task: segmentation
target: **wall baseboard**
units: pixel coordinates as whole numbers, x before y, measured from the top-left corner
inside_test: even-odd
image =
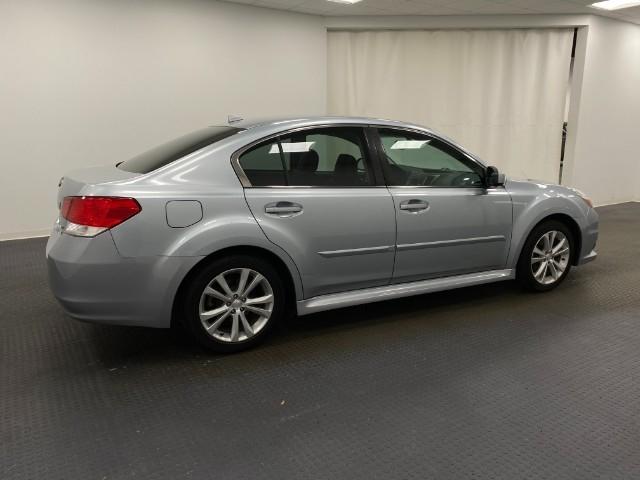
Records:
[[[640,200],[626,200],[624,201],[614,202],[610,203],[594,204],[595,209],[596,208],[608,206],[625,204],[626,203],[640,203]]]
[[[49,229],[44,229],[28,231],[9,233],[0,233],[0,242],[4,241],[24,239],[43,237],[48,237],[51,231],[50,227]]]

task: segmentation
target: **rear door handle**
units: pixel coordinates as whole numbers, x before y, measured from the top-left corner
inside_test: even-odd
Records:
[[[296,203],[284,201],[272,203],[265,205],[265,213],[281,216],[289,216],[298,213],[302,212],[303,208],[302,205]]]
[[[411,212],[416,212],[426,210],[429,206],[428,202],[418,199],[410,199],[400,203],[400,209]]]

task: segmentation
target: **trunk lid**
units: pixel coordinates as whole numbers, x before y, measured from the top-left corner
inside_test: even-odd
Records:
[[[58,208],[60,208],[63,199],[67,196],[76,196],[83,195],[86,186],[114,182],[125,180],[140,176],[139,173],[128,172],[117,168],[113,165],[108,166],[104,166],[88,167],[74,170],[65,175],[61,178],[57,195],[57,200]]]

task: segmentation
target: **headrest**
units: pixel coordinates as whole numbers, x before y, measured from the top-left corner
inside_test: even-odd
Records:
[[[352,173],[357,172],[357,160],[352,155],[346,154],[340,154],[337,159],[335,164],[334,171],[340,173]]]
[[[314,150],[310,150],[304,153],[293,156],[291,156],[291,170],[314,172],[318,170],[317,169],[319,164],[319,157],[318,153]]]

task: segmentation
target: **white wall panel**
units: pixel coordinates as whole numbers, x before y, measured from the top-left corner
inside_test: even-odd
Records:
[[[563,177],[563,182],[578,188],[592,197],[597,204],[608,204],[640,199],[640,74],[640,26],[592,16],[589,26],[581,30],[582,52],[578,52],[576,66],[581,78],[581,87],[572,94],[572,114],[569,119],[569,132],[566,168]]]
[[[94,0],[0,0],[0,220],[0,239],[47,232],[55,216],[55,189],[60,175],[71,168],[119,161],[173,136],[202,125],[223,122],[229,113],[248,116],[326,113],[326,27],[337,29],[484,29],[580,27],[584,47],[578,54],[571,108],[566,172],[562,182],[586,190],[598,204],[640,199],[640,161],[636,152],[637,129],[640,119],[640,26],[585,15],[547,15],[368,17],[324,18],[205,0],[145,0],[129,2]]]
[[[0,2],[0,151],[2,170],[0,177],[0,238],[47,232],[55,217],[55,191],[60,175],[73,168],[120,161],[172,137],[206,125],[226,122],[227,115],[262,116],[297,114],[321,114],[325,112],[326,33],[323,18],[206,0],[156,0],[128,1],[80,0],[18,0]]]

